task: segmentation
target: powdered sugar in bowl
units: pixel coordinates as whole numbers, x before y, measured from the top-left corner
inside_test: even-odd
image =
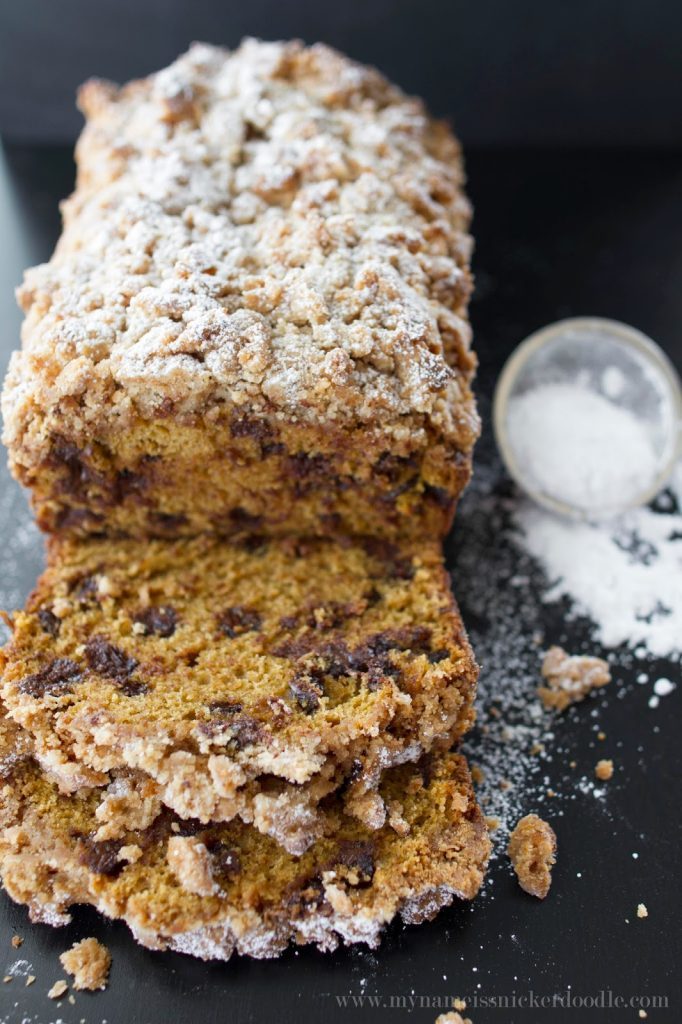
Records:
[[[508,470],[517,483],[539,503],[559,513],[585,519],[604,519],[651,500],[669,479],[680,453],[682,394],[675,369],[660,348],[644,334],[624,324],[603,318],[564,319],[533,334],[516,349],[501,373],[494,398],[493,419],[498,446]]]

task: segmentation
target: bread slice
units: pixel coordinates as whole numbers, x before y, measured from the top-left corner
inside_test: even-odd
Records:
[[[100,791],[93,789],[62,796],[29,755],[21,756],[16,726],[6,722],[0,730],[0,824],[0,876],[11,899],[28,906],[32,920],[56,925],[67,923],[72,904],[90,904],[110,918],[125,920],[139,942],[153,949],[169,948],[205,959],[228,959],[233,951],[259,958],[277,956],[292,942],[332,950],[339,942],[378,945],[383,927],[399,914],[408,924],[429,919],[456,897],[472,900],[481,884],[490,848],[485,822],[475,801],[466,764],[461,755],[443,754],[387,771],[380,785],[381,798],[392,808],[391,822],[374,832],[346,815],[337,796],[327,803],[324,832],[301,858],[293,856],[251,826],[240,823],[204,825],[161,811],[141,829],[133,823],[115,840],[98,840]],[[127,787],[135,784],[130,776],[117,776],[111,785]]]
[[[449,746],[472,724],[477,669],[445,572],[439,543],[392,545],[371,540],[262,540],[239,544],[204,536],[199,538],[148,542],[125,540],[52,541],[46,570],[24,610],[14,616],[12,637],[0,654],[0,691],[10,716],[33,736],[37,761],[64,792],[109,785],[112,770],[141,770],[153,784],[149,795],[183,817],[205,822],[240,817],[300,854],[320,831],[319,803],[343,784],[346,810],[372,828],[382,827],[388,812],[376,789],[385,768]]]

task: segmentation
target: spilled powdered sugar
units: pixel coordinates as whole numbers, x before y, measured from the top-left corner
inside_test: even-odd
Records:
[[[514,519],[522,534],[524,548],[542,564],[550,585],[543,596],[547,602],[566,596],[572,600],[574,614],[586,614],[596,624],[595,636],[607,647],[642,645],[650,655],[664,657],[680,653],[682,642],[682,515],[679,508],[682,491],[682,467],[678,471],[670,489],[662,494],[652,508],[639,508],[626,513],[609,525],[568,522],[551,515],[527,502],[520,503],[514,511]]]
[[[615,679],[607,691],[619,691],[618,669],[646,656],[679,659],[682,620],[682,472],[649,508],[634,509],[615,521],[598,526],[560,519],[532,504],[513,487],[498,467],[479,466],[459,511],[451,543],[454,586],[480,667],[477,729],[464,741],[464,752],[483,774],[477,790],[484,812],[499,823],[493,837],[501,848],[519,817],[531,811],[560,818],[563,799],[604,799],[607,791],[590,776],[579,777],[562,793],[553,793],[552,782],[565,770],[572,751],[562,748],[563,718],[545,710],[537,696],[543,651],[553,642],[562,642],[565,624],[570,621],[574,641],[568,653],[606,654]],[[653,708],[675,688],[674,680],[656,679],[641,671],[637,682],[654,687],[648,705]],[[595,719],[601,696],[580,707],[586,729],[598,729]]]

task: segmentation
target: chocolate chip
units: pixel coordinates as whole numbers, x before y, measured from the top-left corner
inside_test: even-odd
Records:
[[[409,477],[393,488],[381,495],[381,500],[388,503],[395,502],[403,494],[414,488],[418,482],[419,478],[416,474]]]
[[[267,443],[261,443],[261,453],[262,457],[267,457],[273,455],[281,455],[287,450],[284,444],[277,442],[269,442]]]
[[[328,477],[330,472],[330,461],[327,456],[320,454],[311,455],[305,452],[298,452],[288,457],[287,464],[287,472],[293,477],[302,479]]]
[[[248,418],[246,415],[238,418],[234,418],[230,425],[230,429],[232,437],[250,437],[257,441],[261,442],[272,438],[274,432],[272,427],[267,421]]]
[[[207,705],[209,711],[215,714],[226,715],[236,714],[242,710],[243,705],[238,702],[214,701]]]
[[[300,918],[312,911],[318,912],[322,909],[325,902],[325,894],[323,885],[319,875],[307,878],[303,878],[292,884],[285,899],[287,908],[293,919]]]
[[[140,680],[132,679],[127,679],[122,681],[117,681],[117,687],[125,696],[132,697],[140,696],[150,692],[150,687],[148,683]]]
[[[74,596],[77,601],[86,603],[97,599],[99,590],[97,573],[92,575],[87,575],[82,577],[74,583]]]
[[[188,521],[187,516],[183,514],[175,514],[155,512],[150,512],[148,517],[154,534],[168,535],[170,533],[174,533],[187,525]]]
[[[219,630],[231,639],[249,632],[261,630],[261,616],[257,611],[241,606],[235,606],[225,610],[217,618]]]
[[[81,863],[94,873],[112,877],[118,874],[123,869],[124,865],[117,857],[123,844],[123,840],[108,840],[97,842],[87,836],[83,841],[79,859]]]
[[[147,632],[163,638],[171,637],[174,633],[176,628],[178,619],[177,614],[174,608],[170,606],[160,606],[156,607],[150,607],[140,611],[134,617],[134,621],[141,624],[145,627]]]
[[[374,473],[383,476],[392,482],[396,482],[407,469],[414,468],[416,464],[416,460],[415,456],[404,457],[395,455],[389,452],[383,452],[374,466]]]
[[[239,751],[263,740],[264,736],[262,725],[257,719],[250,715],[237,713],[232,717],[231,712],[221,709],[216,713],[220,716],[217,720],[200,722],[197,727],[198,731],[210,739],[220,739],[229,743]]]
[[[132,496],[138,495],[148,487],[150,483],[150,478],[148,474],[137,472],[128,469],[124,469],[117,472],[116,479],[113,487],[116,503],[119,503]]]
[[[358,884],[369,884],[373,878],[375,870],[374,853],[374,843],[370,840],[341,840],[332,865],[341,865],[358,874]]]
[[[26,677],[19,681],[18,687],[21,692],[35,698],[40,698],[47,694],[55,695],[61,693],[69,692],[81,676],[81,668],[77,663],[68,658],[59,658],[52,661],[37,672]]]
[[[113,680],[119,684],[126,682],[138,666],[137,660],[118,647],[112,644],[100,636],[95,636],[88,641],[85,649],[86,659],[91,670]]]
[[[324,688],[322,683],[304,670],[295,675],[289,683],[290,692],[296,701],[306,714],[313,714],[319,707],[321,698],[324,694]]]
[[[172,834],[184,837],[193,837],[205,829],[206,825],[196,818],[180,818],[174,815],[172,821],[172,826],[170,830]]]
[[[54,637],[58,636],[60,630],[61,622],[59,618],[48,608],[42,608],[38,610],[37,616],[41,627],[44,632]]]
[[[240,507],[235,507],[227,514],[231,525],[240,529],[249,529],[254,531],[260,528],[263,522],[263,517],[260,515],[253,514]]]
[[[427,498],[431,499],[440,507],[444,509],[449,509],[454,503],[454,498],[450,492],[443,488],[426,483],[424,486],[424,492]]]
[[[436,664],[450,657],[450,652],[446,649],[438,649],[429,652],[427,656],[428,660],[431,664]]]
[[[222,842],[209,840],[206,845],[212,857],[214,873],[225,878],[238,874],[241,870],[241,860],[238,851]]]
[[[363,549],[371,557],[382,563],[384,574],[389,578],[410,580],[414,575],[414,568],[410,557],[402,555],[399,548],[389,541],[372,537],[362,537],[361,541]]]
[[[71,507],[62,507],[55,516],[55,529],[67,531],[72,529],[83,530],[89,533],[93,534],[97,532],[94,528],[103,522],[103,516],[88,509]]]

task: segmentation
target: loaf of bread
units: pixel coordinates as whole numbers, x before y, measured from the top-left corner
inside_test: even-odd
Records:
[[[248,41],[233,53],[199,44],[162,72],[119,89],[97,80],[86,84],[79,97],[88,122],[77,148],[78,187],[64,205],[64,231],[51,261],[28,272],[18,294],[25,316],[22,350],[12,358],[4,393],[5,438],[15,476],[30,489],[39,524],[47,531],[163,536],[218,533],[369,534],[382,537],[443,536],[467,479],[478,423],[469,383],[474,369],[466,311],[470,289],[468,220],[458,145],[449,130],[377,73],[321,46]]]

